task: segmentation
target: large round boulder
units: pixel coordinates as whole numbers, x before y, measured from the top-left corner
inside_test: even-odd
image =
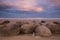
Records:
[[[44,25],[39,25],[41,26],[37,26],[35,30],[35,35],[40,36],[46,36],[44,37],[51,36],[52,35],[51,31]]]
[[[8,24],[7,23],[7,27],[6,25],[8,31],[11,35],[15,35],[19,34],[20,30],[20,28],[18,24],[15,23],[17,22],[12,22]]]
[[[25,24],[21,26],[21,33],[24,34],[29,34],[33,32],[33,24]]]
[[[50,29],[53,34],[57,34],[60,33],[60,23],[56,22],[51,22],[53,23],[49,23],[45,25]]]
[[[1,29],[0,30],[2,31],[0,31],[2,34],[2,35],[10,36],[14,35],[18,35],[20,31],[20,29],[19,25],[16,24],[16,22],[11,22],[7,24],[5,24],[5,27]],[[8,35],[6,35],[6,34],[7,34]]]

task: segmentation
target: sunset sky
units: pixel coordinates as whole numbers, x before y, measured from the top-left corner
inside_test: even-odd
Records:
[[[60,0],[0,0],[0,18],[60,18]]]

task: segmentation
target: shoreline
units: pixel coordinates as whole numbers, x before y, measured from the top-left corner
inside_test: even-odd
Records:
[[[51,19],[56,19],[60,20],[60,18],[0,18],[1,19],[19,19],[17,20],[22,19],[31,19],[29,20],[34,19],[38,19],[36,20],[41,19],[48,19],[46,20]]]

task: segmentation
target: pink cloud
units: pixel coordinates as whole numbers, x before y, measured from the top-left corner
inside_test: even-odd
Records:
[[[43,8],[51,8],[55,6],[55,5],[59,5],[60,4],[60,0],[3,0],[3,2],[2,3],[10,6],[14,6],[16,9],[26,11],[31,11],[32,10],[37,12],[41,12],[45,9]],[[39,6],[36,5],[41,5]],[[42,5],[43,5],[43,6],[42,7]]]

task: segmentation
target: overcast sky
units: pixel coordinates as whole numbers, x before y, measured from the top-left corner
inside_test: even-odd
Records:
[[[12,17],[10,18],[15,18],[13,17],[18,18],[25,18],[23,17],[27,18],[25,17],[32,18],[37,18],[35,17],[42,18],[60,18],[60,0],[0,0],[0,17],[8,18]]]

